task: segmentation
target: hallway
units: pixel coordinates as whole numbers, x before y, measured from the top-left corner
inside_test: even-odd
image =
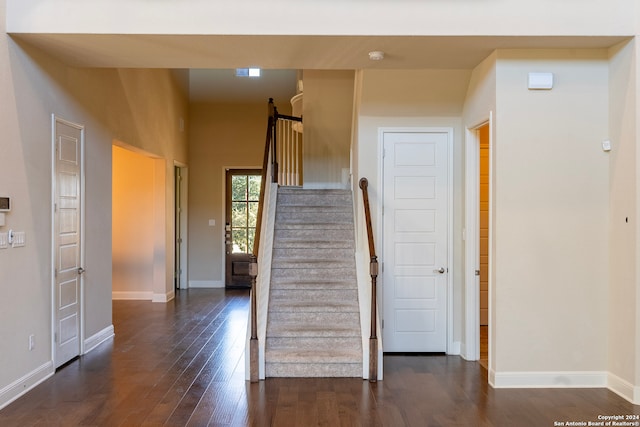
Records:
[[[316,425],[339,426],[452,426],[553,426],[555,421],[598,421],[598,415],[640,415],[640,407],[636,407],[606,389],[493,389],[487,385],[486,372],[478,363],[466,362],[457,356],[384,356],[385,380],[374,384],[358,379],[272,379],[253,384],[244,381],[244,347],[249,293],[245,290],[197,289],[180,292],[175,300],[165,305],[141,301],[113,301],[116,338],[63,368],[54,376],[0,412],[0,426],[136,426],[140,425],[199,426],[311,426]]]

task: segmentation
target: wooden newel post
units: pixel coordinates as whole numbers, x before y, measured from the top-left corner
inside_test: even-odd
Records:
[[[279,181],[278,151],[278,143],[277,138],[278,134],[277,130],[278,122],[278,116],[279,116],[277,108],[274,105],[273,110],[273,114],[272,125],[274,130],[272,134],[273,135],[272,142],[272,166],[273,170],[272,181],[274,183],[278,183]]]
[[[371,292],[371,324],[370,329],[371,331],[369,343],[369,382],[377,382],[378,360],[377,319],[376,297],[377,293],[376,284],[378,273],[378,265],[373,236],[373,231],[369,204],[368,189],[368,180],[364,177],[359,180],[359,186],[362,191],[369,248],[370,260]]]
[[[259,351],[257,331],[257,295],[256,280],[258,273],[258,267],[256,255],[250,255],[249,274],[251,278],[251,326],[250,349],[250,382],[259,382]]]
[[[370,329],[371,331],[369,343],[369,382],[377,382],[378,360],[378,348],[376,315],[377,311],[376,308],[377,300],[376,302],[377,294],[377,280],[379,265],[377,260],[377,256],[372,256],[370,262],[371,288],[371,325]]]

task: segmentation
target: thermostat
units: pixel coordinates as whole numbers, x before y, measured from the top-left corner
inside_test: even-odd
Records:
[[[11,207],[10,197],[0,197],[0,212],[6,212],[10,211]]]

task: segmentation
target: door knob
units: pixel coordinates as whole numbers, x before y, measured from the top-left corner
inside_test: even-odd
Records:
[[[77,274],[80,275],[84,273],[85,271],[85,269],[81,267],[80,266],[77,270]]]
[[[439,268],[441,269],[434,270],[434,273],[444,274],[446,270],[445,269],[444,267]]]

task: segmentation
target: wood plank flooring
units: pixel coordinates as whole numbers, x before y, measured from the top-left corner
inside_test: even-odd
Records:
[[[54,376],[0,412],[0,426],[359,426],[553,426],[555,422],[580,421],[597,421],[598,415],[640,415],[640,407],[632,405],[606,389],[493,389],[487,385],[486,371],[478,363],[466,362],[457,356],[384,356],[385,380],[374,384],[358,379],[287,379],[273,378],[253,384],[245,382],[243,348],[247,322],[248,294],[245,290],[198,290],[180,291],[175,301],[165,304],[136,301],[115,301],[113,305],[116,337],[85,356],[67,365]]]
[[[484,368],[488,370],[488,325],[480,325],[480,360],[478,361]]]

